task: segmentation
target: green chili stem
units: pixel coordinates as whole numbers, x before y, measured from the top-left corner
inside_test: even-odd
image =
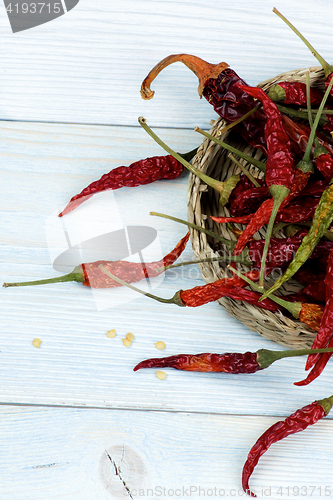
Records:
[[[297,110],[288,107],[280,104],[276,104],[280,112],[281,112],[292,117],[296,117],[304,120],[308,119],[308,112],[305,108],[300,108]],[[324,109],[321,115],[319,123],[323,124],[327,122],[327,118],[326,115],[328,115],[333,114],[333,110],[328,110]],[[311,113],[312,117],[316,118],[317,114],[317,110],[312,110]]]
[[[333,394],[331,397],[325,398],[321,400],[317,400],[317,403],[321,405],[322,406],[327,416],[333,405]]]
[[[310,161],[310,158],[312,147],[320,117],[325,104],[328,97],[333,84],[333,79],[332,79],[327,88],[324,95],[321,103],[318,109],[318,112],[311,128],[311,132],[308,141],[306,149],[303,158],[300,163],[306,161]]]
[[[187,161],[179,154],[174,151],[161,140],[152,130],[147,124],[145,118],[139,116],[138,120],[143,129],[152,137],[155,141],[159,145],[172,156],[176,159],[186,168],[193,174],[200,178],[204,182],[211,187],[220,193],[223,191],[224,183],[221,182],[206,175],[199,170],[193,166]]]
[[[253,263],[250,259],[242,258],[242,255],[234,256],[230,255],[232,256],[224,256],[216,257],[201,259],[193,261],[186,261],[181,263],[170,265],[169,266],[156,268],[157,273],[158,272],[162,272],[166,270],[184,266],[208,262],[220,261],[235,262],[242,264],[248,267],[252,267]]]
[[[164,218],[180,223],[197,230],[204,233],[213,238],[219,241],[229,248],[229,250],[233,250],[236,245],[236,242],[229,240],[226,239],[221,236],[218,235],[218,234],[194,224],[178,218],[176,218],[172,216],[160,213],[154,212],[150,212],[150,215]]]
[[[241,158],[254,165],[258,168],[263,172],[267,171],[266,170],[266,164],[249,156],[240,151],[226,143],[214,137],[208,133],[204,131],[198,127],[195,127],[194,131],[198,132],[225,149],[237,155]]]
[[[327,62],[314,48],[302,34],[275,8],[273,8],[273,12],[279,16],[292,30],[305,44],[309,49],[318,61],[323,68],[325,73],[325,79],[331,72],[332,74],[333,68]]]
[[[281,351],[274,351],[265,349],[261,349],[257,351],[257,361],[261,368],[266,368],[270,365],[277,360],[282,359],[288,357],[295,357],[308,355],[313,354],[329,352],[333,352],[333,348],[322,348],[318,349],[300,349]]]
[[[218,133],[219,136],[223,134],[227,131],[231,129],[243,121],[248,118],[262,107],[262,105],[261,103],[259,104],[251,110],[239,118],[232,122],[227,125],[219,130]]]
[[[240,169],[249,180],[253,183],[255,187],[260,187],[260,185],[257,181],[247,169],[234,157],[232,153],[229,153],[228,156]]]
[[[3,283],[3,287],[12,287],[31,286],[49,284],[61,282],[71,282],[69,281],[83,282],[85,278],[84,279],[84,274],[81,266],[77,266],[71,273],[58,277],[41,280],[36,281],[32,281],[17,283]]]
[[[269,222],[267,227],[264,247],[262,256],[260,272],[259,285],[262,289],[263,288],[265,273],[266,260],[273,229],[275,220],[279,209],[281,205],[284,200],[288,195],[291,191],[286,186],[280,185],[271,185],[269,190],[274,200],[274,203]]]
[[[153,299],[159,302],[166,303],[173,303],[180,306],[185,306],[181,301],[180,297],[179,296],[179,292],[176,292],[176,293],[173,297],[169,299],[165,299],[144,291],[128,283],[127,283],[116,276],[112,274],[101,264],[99,267],[104,273],[115,281],[124,286],[133,290],[134,291]]]
[[[286,309],[297,319],[299,318],[299,314],[302,308],[302,302],[290,302],[272,294],[269,294],[268,298],[269,298],[280,305]],[[241,278],[246,282],[253,287],[254,290],[260,293],[264,293],[263,292],[262,288],[255,283],[246,276],[245,276],[237,270],[230,266],[228,266],[228,269]]]
[[[313,126],[313,121],[311,105],[310,84],[310,75],[308,71],[306,74],[306,89],[307,107],[308,119],[310,127],[311,129]],[[315,136],[315,140],[319,140],[316,138]]]

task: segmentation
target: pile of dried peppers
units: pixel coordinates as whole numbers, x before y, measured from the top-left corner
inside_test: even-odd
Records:
[[[249,86],[224,62],[214,66],[193,55],[179,54],[166,57],[153,68],[142,83],[141,94],[144,99],[151,99],[154,93],[149,86],[155,78],[168,64],[180,61],[196,74],[199,80],[199,95],[205,97],[225,123],[225,130],[230,129],[249,145],[263,153],[267,159],[263,162],[248,156],[198,128],[196,130],[240,158],[254,165],[265,177],[255,178],[232,156],[233,160],[241,167],[241,175],[233,175],[224,182],[208,177],[189,163],[197,151],[182,154],[176,153],[149,128],[144,118],[139,118],[139,123],[166,151],[168,155],[141,160],[127,167],[118,167],[85,188],[71,199],[59,216],[65,216],[95,194],[108,189],[139,186],[163,179],[171,180],[180,176],[185,168],[219,193],[219,204],[228,208],[230,217],[211,217],[216,223],[229,225],[238,237],[236,242],[227,240],[208,230],[163,214],[153,214],[167,217],[203,232],[220,242],[224,253],[220,258],[228,261],[231,277],[187,290],[180,290],[168,300],[142,292],[155,300],[184,307],[195,307],[226,297],[246,302],[275,313],[281,311],[303,322],[317,333],[311,350],[287,351],[268,351],[262,349],[255,353],[202,353],[194,355],[184,354],[142,361],[133,369],[164,367],[190,371],[239,373],[252,373],[265,368],[280,358],[307,354],[306,370],[311,370],[305,379],[294,384],[299,386],[308,384],[319,376],[333,353],[333,171],[333,69],[285,17],[274,8],[275,13],[303,40],[322,66],[324,75],[322,84],[311,85],[309,76],[306,82],[284,80],[274,85],[266,92],[259,88]],[[95,288],[126,286],[141,291],[129,283],[153,277],[170,268],[181,255],[189,238],[188,233],[165,258],[157,262],[136,264],[125,261],[110,262],[104,261],[82,264],[65,276],[45,280],[21,283],[4,283],[5,287],[35,285],[68,281],[76,281]],[[313,424],[329,413],[333,403],[333,396],[310,403],[284,420],[276,423],[261,436],[250,451],[243,470],[242,486],[249,495],[255,496],[249,487],[249,479],[262,454],[274,443]],[[282,297],[273,293],[292,276],[301,284],[299,293]],[[269,289],[265,288],[265,278],[278,269],[280,276]],[[253,235],[266,225],[266,238],[257,240]],[[275,237],[277,230],[283,228],[284,236]],[[244,267],[241,273],[237,267],[237,263]],[[242,229],[236,228],[233,224],[242,224]]]

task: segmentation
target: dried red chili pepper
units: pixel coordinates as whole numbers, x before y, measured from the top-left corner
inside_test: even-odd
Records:
[[[327,346],[333,338],[333,249],[329,255],[327,268],[325,278],[326,298],[326,302],[320,325],[320,327],[316,337],[312,345],[313,349]],[[313,367],[317,368],[311,372],[305,381],[297,383],[297,385],[304,385],[311,382],[321,373],[329,359],[331,356],[325,356],[324,361],[318,362],[322,356],[311,354],[308,358],[305,368],[307,370]]]
[[[281,116],[283,121],[285,131],[287,132],[293,148],[296,152],[297,148],[299,156],[306,151],[307,144],[308,144],[311,131],[309,127],[303,123],[296,122],[284,114],[282,112]],[[316,134],[320,144],[326,148],[333,155],[333,148],[332,144],[327,137],[317,131],[317,134]]]
[[[76,281],[93,288],[105,288],[118,287],[120,284],[107,277],[101,270],[99,266],[102,264],[108,269],[117,275],[122,277],[127,282],[139,281],[148,277],[155,277],[164,272],[156,269],[165,267],[175,262],[180,256],[184,250],[189,238],[189,232],[185,237],[181,239],[174,249],[161,260],[156,262],[148,263],[133,263],[126,261],[98,261],[91,263],[85,263],[75,268],[71,273],[64,276],[42,280],[19,283],[4,283],[3,287],[9,287],[39,285],[60,282]]]
[[[201,98],[202,94],[214,108],[218,115],[222,117],[227,123],[231,123],[240,118],[253,109],[257,104],[252,97],[238,87],[238,84],[246,84],[226,63],[222,63],[215,65],[209,63],[195,56],[187,54],[177,54],[168,56],[158,63],[149,73],[142,83],[141,90],[141,96],[145,99],[151,99],[155,93],[150,88],[151,83],[160,72],[167,66],[175,62],[182,62],[195,73],[199,80],[199,84],[198,91]],[[235,129],[246,141],[254,147],[260,149],[267,155],[266,143],[264,135],[265,115],[261,108],[252,115],[238,124]]]
[[[242,175],[240,181],[236,187],[231,194],[229,198],[229,203],[228,207],[231,216],[243,216],[251,213],[257,209],[264,200],[268,198],[269,194],[268,192],[268,188],[264,186],[254,187],[250,180],[244,175]]]
[[[293,224],[306,222],[312,219],[319,202],[319,198],[309,198],[304,200],[304,197],[298,197],[280,210],[276,217],[275,222],[284,222]],[[217,217],[211,216],[212,220],[219,223],[233,223],[246,224],[252,220],[254,215],[253,213],[246,215],[228,217]],[[229,210],[232,214],[231,206]],[[235,209],[233,212],[237,212]]]
[[[281,440],[290,435],[306,429],[310,425],[314,424],[329,413],[333,404],[333,395],[331,397],[316,401],[298,410],[283,421],[279,421],[274,424],[261,435],[255,444],[251,449],[243,468],[242,477],[242,485],[245,492],[254,497],[257,496],[249,489],[249,480],[260,458],[268,449],[272,444]]]
[[[293,276],[298,269],[304,264],[313,251],[316,246],[333,220],[333,206],[332,202],[333,190],[333,185],[329,183],[329,187],[324,192],[320,199],[319,203],[313,217],[312,224],[308,234],[304,238],[296,254],[294,259],[282,277],[276,281],[274,285],[267,291],[263,295],[263,299],[276,290],[286,281]],[[316,118],[311,130],[308,146],[302,161],[306,163],[306,158],[309,152],[309,145],[312,144],[316,128],[318,124],[319,118],[326,100],[333,85],[333,78],[326,90]]]
[[[134,371],[145,368],[162,368],[171,367],[179,370],[201,372],[213,372],[217,373],[221,372],[237,374],[242,373],[253,373],[267,368],[275,361],[288,357],[293,357],[307,355],[311,349],[295,350],[273,351],[265,349],[260,349],[255,352],[214,354],[216,353],[204,353],[192,355],[190,354],[183,354],[160,358],[152,358],[142,361],[134,367]],[[333,352],[333,348],[329,351]]]
[[[275,102],[281,102],[285,104],[291,104],[301,106],[306,105],[307,101],[306,92],[306,86],[304,83],[295,81],[283,81],[285,82],[280,82],[274,85],[269,89],[268,96]],[[320,105],[323,95],[323,94],[320,90],[315,88],[311,88],[311,105]]]
[[[170,155],[147,158],[133,163],[129,167],[121,166],[116,168],[105,174],[98,180],[90,184],[78,194],[73,197],[63,211],[59,214],[59,218],[72,211],[95,194],[108,190],[115,190],[124,187],[135,187],[141,185],[145,185],[159,180],[166,179],[170,180],[179,177],[183,171],[183,165]],[[181,156],[185,159],[190,161],[196,153],[197,149]]]

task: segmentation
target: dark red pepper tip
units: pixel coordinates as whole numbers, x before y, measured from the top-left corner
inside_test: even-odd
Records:
[[[202,96],[203,89],[207,80],[217,78],[220,73],[230,66],[225,61],[215,65],[211,64],[196,56],[187,54],[175,54],[173,55],[169,55],[154,66],[142,83],[140,92],[143,99],[148,100],[153,97],[154,93],[150,88],[151,83],[162,70],[169,65],[175,62],[182,62],[191,70],[195,73],[199,80],[198,92],[201,98]]]

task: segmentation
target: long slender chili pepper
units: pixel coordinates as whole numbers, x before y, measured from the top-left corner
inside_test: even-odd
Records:
[[[261,435],[250,451],[243,468],[242,477],[242,484],[244,491],[251,496],[256,497],[255,493],[252,492],[249,487],[249,480],[260,458],[268,449],[272,444],[281,440],[290,435],[306,429],[310,425],[314,424],[329,413],[333,404],[333,395],[331,397],[316,401],[298,410],[283,421],[279,421],[274,424]]]
[[[296,122],[289,117],[282,113],[281,116],[284,124],[284,128],[288,135],[292,145],[293,150],[298,151],[299,156],[306,151],[307,146],[311,132],[311,130],[308,126],[303,123]],[[317,131],[317,136],[320,144],[324,146],[332,155],[333,153],[333,148],[332,144],[326,136]]]
[[[306,105],[307,101],[306,89],[306,85],[304,83],[295,81],[283,81],[285,82],[280,82],[274,85],[269,89],[268,96],[275,102],[281,102],[285,104],[291,104],[301,106]],[[323,95],[323,94],[319,89],[311,88],[310,91],[311,105],[313,106],[320,105]]]
[[[138,120],[143,129],[153,138],[155,142],[171,155],[193,174],[200,178],[204,182],[215,190],[220,194],[219,203],[222,207],[226,204],[232,191],[240,180],[240,176],[236,175],[231,176],[224,182],[218,181],[206,175],[202,172],[193,166],[183,158],[179,154],[175,152],[160,139],[152,130],[147,124],[145,118],[139,116]]]
[[[134,263],[126,261],[98,261],[91,263],[86,263],[76,267],[72,272],[64,276],[42,280],[19,283],[4,283],[3,287],[10,287],[40,285],[61,282],[75,281],[94,288],[105,288],[118,287],[119,283],[107,277],[101,270],[99,266],[102,264],[109,270],[118,276],[120,276],[127,282],[139,281],[148,277],[157,277],[162,272],[155,269],[163,268],[175,262],[180,256],[184,250],[189,238],[189,232],[185,237],[181,239],[174,249],[160,261],[149,263]]]
[[[261,349],[255,352],[214,354],[216,353],[187,354],[183,354],[160,358],[152,358],[142,361],[134,367],[134,371],[145,368],[162,368],[171,367],[179,370],[201,372],[221,372],[237,374],[242,373],[251,373],[268,368],[275,361],[288,357],[294,357],[308,355],[312,349],[273,351],[265,349]],[[320,350],[320,352],[333,353],[333,347],[329,351],[325,350]]]
[[[265,126],[265,136],[268,154],[266,166],[266,183],[273,198],[274,202],[267,229],[266,240],[262,258],[261,273],[259,285],[263,287],[264,272],[266,259],[269,243],[277,213],[281,205],[289,194],[293,185],[295,170],[293,158],[292,159],[290,144],[288,136],[284,129],[280,113],[275,104],[265,93],[262,89],[251,87],[242,86],[240,88],[262,102],[267,119]]]
[[[59,215],[59,218],[72,211],[95,194],[108,190],[115,190],[124,187],[135,187],[141,185],[145,185],[163,179],[174,179],[180,176],[183,171],[182,164],[170,155],[165,156],[159,156],[147,158],[136,162],[127,167],[123,166],[115,168],[108,173],[103,175],[100,179],[90,184],[78,194],[72,198],[66,207]],[[196,154],[197,148],[188,153],[179,155],[189,162]]]
[[[177,54],[168,56],[158,63],[149,73],[143,82],[141,88],[141,96],[145,99],[151,99],[155,93],[150,88],[150,84],[160,72],[167,66],[178,61],[183,63],[196,74],[199,80],[199,84],[198,91],[201,98],[202,94],[214,108],[218,115],[222,117],[227,123],[233,122],[252,110],[257,104],[254,99],[239,88],[237,84],[246,84],[226,63],[222,63],[215,65],[209,63],[195,56],[187,54]],[[240,135],[249,143],[256,148],[260,149],[266,154],[266,144],[264,134],[265,113],[260,109],[247,119],[242,121],[235,128]]]
[[[312,219],[319,202],[319,198],[311,198],[305,199],[302,197],[298,197],[280,210],[276,217],[275,222],[284,222],[293,224],[306,222]],[[246,215],[235,216],[229,217],[219,217],[211,216],[212,220],[219,223],[233,223],[246,224],[252,220],[254,215],[253,213]],[[237,214],[237,209],[236,205],[233,205],[233,209],[228,209],[232,215]],[[247,200],[242,200],[241,196],[239,196],[239,201],[245,204]],[[251,199],[249,196],[249,199],[248,205],[250,205]],[[247,210],[243,210],[246,214]]]
[[[329,256],[325,279],[326,297],[326,303],[320,324],[320,328],[314,341],[312,347],[314,349],[328,346],[333,338],[333,249]],[[305,368],[307,370],[314,367],[305,380],[296,384],[297,385],[305,385],[318,377],[324,368],[330,357],[326,355],[325,357],[311,354],[308,358]]]

